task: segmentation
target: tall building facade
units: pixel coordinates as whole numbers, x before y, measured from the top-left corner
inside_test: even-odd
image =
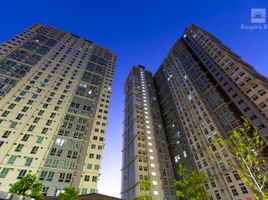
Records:
[[[152,183],[152,191],[153,199],[168,199],[165,193],[170,187],[173,195],[172,183],[165,189],[166,183],[163,183],[162,172],[163,166],[162,155],[167,156],[166,151],[170,153],[171,168],[167,164],[165,169],[173,168],[173,175],[171,171],[170,182],[177,175],[178,165],[182,164],[188,169],[202,171],[207,175],[208,179],[205,184],[206,189],[210,194],[212,199],[217,200],[221,199],[246,200],[254,199],[252,190],[245,185],[238,172],[233,166],[237,165],[228,152],[231,147],[215,142],[220,138],[227,138],[231,131],[240,127],[243,122],[240,116],[245,116],[254,129],[258,132],[266,144],[268,139],[268,79],[259,74],[248,64],[211,34],[194,25],[190,25],[174,45],[157,71],[154,77],[141,66],[133,68],[125,84],[125,115],[123,141],[122,195],[123,199],[131,199],[141,193],[139,189],[139,179],[149,179]],[[154,187],[154,180],[159,184],[160,188]],[[155,161],[158,165],[153,164],[154,168],[151,168],[151,161]],[[158,142],[159,137],[168,144]],[[170,195],[171,200],[177,197]]]
[[[174,184],[174,177],[168,149],[162,120],[156,92],[152,74],[145,70],[144,66],[134,66],[131,71],[125,83],[125,97],[124,120],[123,147],[122,180],[122,199],[131,200],[140,195],[144,194],[143,188],[144,186],[139,183],[143,180],[149,180],[151,185],[149,192],[154,200],[171,200],[176,199]]]
[[[116,56],[106,49],[101,47],[90,41],[57,29],[37,24],[4,43],[0,47],[0,151],[0,190],[8,191],[9,187],[28,173],[37,173],[39,180],[44,182],[43,194],[48,195],[56,195],[67,186],[74,186],[83,194],[96,192],[99,174],[101,155],[104,144],[111,90],[116,60]]]
[[[235,54],[227,47],[222,44],[218,39],[195,25],[190,25],[185,31],[183,35],[174,45],[161,65],[154,77],[155,81],[169,147],[171,158],[175,174],[179,163],[193,170],[197,170],[205,172],[208,178],[205,187],[210,193],[213,199],[254,199],[251,190],[244,184],[236,170],[232,166],[236,165],[233,159],[227,154],[229,147],[213,142],[220,138],[226,138],[232,129],[240,127],[242,123],[241,116],[245,116],[249,122],[260,134],[265,143],[267,143],[268,135],[268,79],[262,76],[255,71],[253,67],[244,62],[240,57]],[[209,152],[207,147],[213,144],[212,151],[218,152],[213,155]]]

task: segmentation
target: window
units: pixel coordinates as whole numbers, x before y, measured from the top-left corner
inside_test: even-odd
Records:
[[[41,173],[39,177],[39,180],[44,180],[45,179],[47,175],[47,171],[41,171]]]
[[[41,93],[42,89],[38,88],[36,92],[39,93]]]
[[[227,170],[226,169],[225,165],[223,164],[225,163],[220,163],[220,166],[222,170],[223,171]]]
[[[57,113],[51,113],[50,118],[55,118],[56,114]]]
[[[90,193],[96,193],[96,189],[90,189]]]
[[[234,177],[237,179],[235,180],[240,180],[241,179],[238,173],[236,172],[238,171],[233,171]]]
[[[16,97],[15,101],[18,102],[21,100],[21,97]]]
[[[87,188],[82,188],[81,194],[87,194]]]
[[[7,160],[7,164],[13,164],[15,161],[17,157],[17,155],[11,155],[8,161]]]
[[[73,151],[69,150],[67,156],[69,158],[71,158],[72,152]]]
[[[61,156],[63,150],[61,149],[59,149],[56,154],[57,156]]]
[[[264,103],[262,103],[258,106],[262,109],[263,109],[267,107],[268,106]]]
[[[24,146],[24,144],[18,144],[15,150],[17,152],[21,152],[21,151]]]
[[[30,166],[33,160],[33,157],[27,157],[25,162],[25,166]]]
[[[24,177],[27,172],[27,170],[20,170],[19,175],[18,174],[17,179],[20,179]]]
[[[203,163],[205,167],[208,166],[207,162],[204,158]]]
[[[10,169],[11,168],[3,168],[0,174],[0,178],[5,178],[7,175]]]
[[[226,179],[228,183],[232,182],[232,180],[230,176],[228,175],[230,174],[225,174]]]
[[[26,106],[24,108],[23,106],[22,112],[28,112],[26,111],[30,108]]]
[[[259,90],[258,92],[260,96],[262,96],[266,94],[267,93],[263,90]]]
[[[240,185],[239,183],[240,188],[243,193],[243,194],[247,194],[248,192],[244,184],[245,183],[241,183]]]
[[[230,187],[232,192],[234,196],[237,196],[238,194],[237,189],[236,191],[235,186],[232,186]]]
[[[4,111],[2,115],[0,116],[5,117],[10,113],[10,112],[11,111]]]
[[[36,143],[40,143],[38,144],[42,143],[42,142],[44,138],[45,137],[37,136],[37,138]]]
[[[93,176],[92,178],[92,182],[97,182],[97,176]]]
[[[38,146],[34,146],[31,151],[31,154],[36,154],[39,148]]]
[[[4,143],[4,141],[0,141],[0,148]]]
[[[17,122],[13,121],[12,121],[9,127],[10,128],[15,128],[17,124]]]
[[[227,150],[225,149],[222,151],[225,158],[226,157],[228,156]]]
[[[11,103],[8,108],[9,109],[13,109],[16,105],[17,104]]]
[[[197,165],[200,170],[202,167],[201,163],[199,162],[198,161]]]
[[[44,129],[43,127],[42,133],[44,134],[48,132],[46,131],[50,130],[46,127]]]
[[[65,175],[65,173],[60,173],[60,175],[58,181],[59,182],[63,182]]]
[[[59,110],[59,106],[55,106],[54,110],[57,111]]]
[[[33,94],[32,99],[35,99],[39,96],[37,94]]]
[[[255,101],[260,98],[256,95],[255,95],[251,98]]]
[[[30,128],[29,126],[28,131],[33,131],[34,130],[36,126],[34,125],[30,125]]]
[[[55,172],[49,172],[47,177],[46,181],[52,181],[54,176]]]
[[[218,150],[217,149],[213,143],[211,149],[214,151]]]
[[[218,190],[215,190],[215,195],[217,199],[218,200],[222,199],[221,198],[220,194],[219,194]]]
[[[20,118],[21,120],[24,115],[25,114],[21,114],[21,113],[17,115],[16,119],[20,120]]]
[[[27,141],[29,139],[30,135],[28,134],[24,134],[23,139],[22,137],[22,141]]]
[[[40,110],[38,113],[38,115],[42,116],[43,115],[45,111],[44,110]]]
[[[52,124],[52,120],[47,120],[46,126],[47,124],[48,126]]]
[[[32,105],[34,101],[33,100],[29,100],[27,103],[28,105]]]
[[[63,146],[63,145],[65,141],[65,140],[61,138],[57,138],[55,143],[59,146]]]
[[[216,185],[214,181],[212,180],[210,180],[212,187],[216,187]]]
[[[43,188],[42,192],[44,196],[46,196],[48,191],[49,187],[43,187]]]
[[[72,158],[77,158],[78,157],[78,153],[79,152],[75,151],[74,150]]]
[[[40,119],[40,117],[35,117],[35,120],[34,118],[33,123],[38,123]]]
[[[11,131],[5,131],[3,135],[2,134],[2,138],[8,138],[11,133]]]
[[[94,170],[99,170],[99,165],[96,164],[94,167]]]
[[[84,181],[89,182],[90,180],[90,176],[89,175],[85,175],[84,180]]]

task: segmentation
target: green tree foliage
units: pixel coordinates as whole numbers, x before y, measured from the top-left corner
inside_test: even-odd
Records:
[[[62,200],[78,200],[79,192],[79,190],[77,190],[73,187],[67,187],[63,190],[65,191],[59,194],[59,199]]]
[[[134,198],[134,200],[152,200],[151,191],[151,184],[150,180],[140,180],[139,185],[140,183],[140,195]]]
[[[26,174],[26,176],[25,176],[17,182],[13,184],[11,188],[9,190],[10,193],[20,195],[26,196],[40,200],[44,199],[42,194],[41,192],[43,187],[43,183],[37,182],[37,176],[34,174]]]
[[[152,199],[151,195],[140,195],[136,197],[135,196],[134,200],[152,200]]]
[[[232,157],[236,161],[236,165],[229,166],[233,169],[237,170],[242,179],[247,186],[253,190],[255,199],[258,200],[264,200],[268,199],[268,193],[264,191],[265,185],[267,181],[267,162],[263,159],[264,157],[263,151],[265,147],[264,143],[260,137],[258,132],[255,131],[250,125],[245,117],[242,117],[243,123],[241,127],[237,129],[232,130],[228,138],[224,139],[220,138],[214,142],[221,145],[227,145],[231,148],[228,148],[228,156]],[[216,151],[210,151],[215,154]]]
[[[176,181],[175,184],[177,188],[176,195],[179,199],[198,200],[205,200],[209,199],[208,194],[204,187],[204,183],[207,179],[205,174],[202,172],[195,171],[191,172],[188,172],[186,168],[184,166],[180,165],[179,166],[178,172],[179,178],[180,179]]]

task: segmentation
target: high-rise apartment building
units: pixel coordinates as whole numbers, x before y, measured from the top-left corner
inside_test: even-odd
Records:
[[[151,176],[152,172],[159,173],[160,177],[156,181],[162,183],[163,190],[152,187],[152,191],[158,191],[158,199],[167,199],[163,192],[165,192],[162,175],[161,155],[163,151],[159,147],[166,149],[166,143],[159,145],[157,138],[162,137],[165,142],[165,134],[175,178],[180,163],[188,169],[202,171],[207,175],[208,179],[205,186],[213,199],[236,200],[244,199],[249,200],[254,200],[252,190],[245,185],[238,172],[233,166],[237,165],[228,152],[231,147],[215,142],[220,138],[226,138],[232,130],[241,127],[243,121],[240,116],[245,116],[254,129],[259,132],[262,139],[267,143],[268,137],[268,79],[259,74],[249,65],[211,34],[194,25],[190,25],[172,48],[152,79],[150,73],[141,67],[134,67],[131,72],[125,84],[125,111],[123,153],[122,186],[122,198],[130,199],[139,193],[138,179],[147,178],[153,180],[159,176]],[[155,162],[159,163],[158,168],[150,168],[151,156]],[[156,109],[158,114],[153,117],[150,111]],[[154,90],[153,94],[148,93],[148,90]],[[161,133],[158,132],[158,127],[161,127]],[[149,126],[152,130],[146,131]],[[173,179],[172,174],[169,180]],[[207,149],[211,145],[211,150]]]
[[[134,66],[131,71],[125,83],[125,101],[124,116],[123,153],[122,180],[122,198],[128,200],[132,200],[137,196],[144,194],[144,185],[139,183],[143,180],[149,180],[151,185],[149,192],[154,200],[171,200],[176,199],[174,184],[174,177],[168,149],[161,115],[154,83],[152,74],[145,70],[144,66]]]
[[[69,33],[50,27],[37,24],[4,43],[0,47],[0,168],[0,189],[7,192],[10,185],[22,178],[26,173],[37,173],[39,180],[44,182],[43,194],[48,195],[56,195],[67,186],[73,186],[79,189],[82,194],[96,192],[99,173],[101,156],[104,143],[111,90],[116,60],[116,56],[106,49],[99,46],[92,42]]]
[[[237,164],[234,161],[227,153],[229,147],[218,144],[214,142],[220,137],[225,138],[231,130],[240,127],[242,122],[241,117],[242,115],[246,117],[251,125],[259,132],[263,140],[267,143],[268,137],[268,79],[259,74],[249,65],[213,36],[194,25],[190,25],[185,31],[182,37],[175,44],[170,51],[158,70],[155,76],[155,80],[169,147],[174,169],[176,171],[178,164],[182,164],[193,170],[198,170],[206,173],[208,180],[205,186],[214,199],[253,199],[252,192],[243,182],[237,172],[232,166]],[[217,152],[214,157],[207,147],[213,143],[212,150]]]

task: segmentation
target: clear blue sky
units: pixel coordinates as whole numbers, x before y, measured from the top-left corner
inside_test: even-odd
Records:
[[[210,0],[195,1],[191,0],[165,0],[161,1],[155,0],[77,0],[73,1],[67,0],[16,0],[2,0],[1,4],[0,21],[0,42],[7,40],[34,23],[40,23],[53,26],[91,40],[111,50],[118,55],[118,60],[116,70],[106,139],[106,143],[102,162],[101,179],[98,190],[102,193],[118,196],[120,191],[120,178],[122,138],[123,104],[123,83],[132,65],[142,64],[154,73],[172,45],[190,23],[196,24],[216,36],[247,62],[255,67],[258,72],[268,77],[268,30],[256,31],[248,31],[239,29],[241,24],[250,24],[250,8],[266,8],[266,19],[268,23],[268,0],[226,0],[222,1]]]

